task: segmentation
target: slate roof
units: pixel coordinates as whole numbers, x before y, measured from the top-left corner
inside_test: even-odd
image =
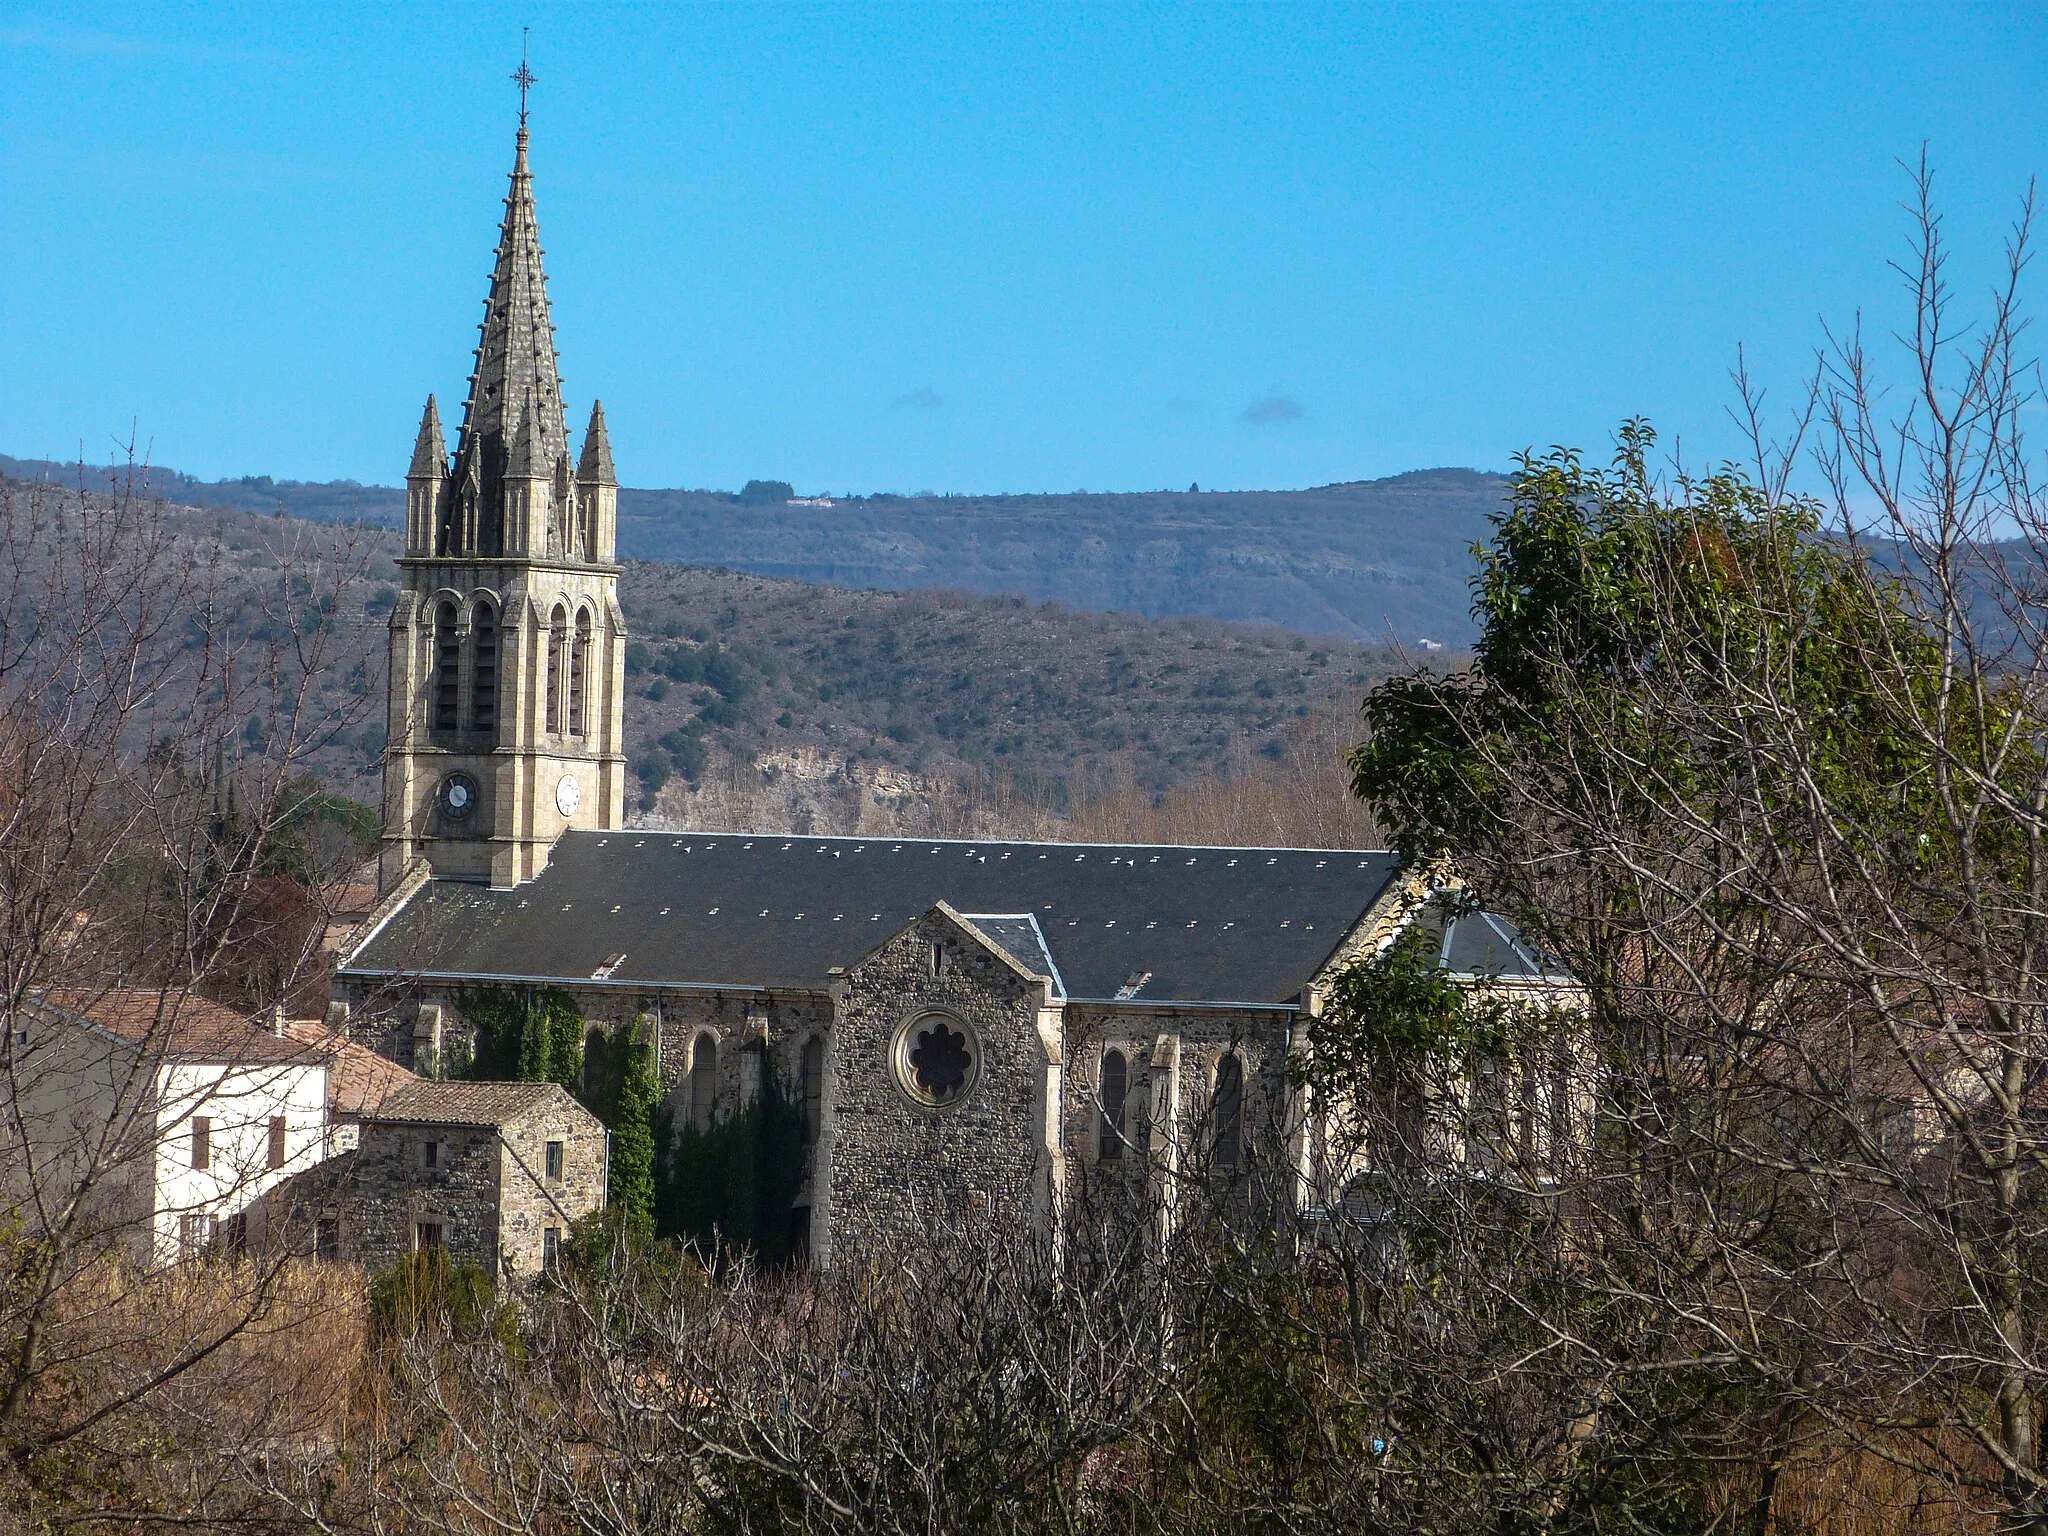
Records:
[[[1494,913],[1462,906],[1457,893],[1446,893],[1429,902],[1417,915],[1416,924],[1438,942],[1438,962],[1453,975],[1517,980],[1562,979],[1561,967],[1548,966],[1515,925]]]
[[[847,966],[943,900],[962,913],[1031,914],[1068,993],[1075,999],[1291,1005],[1349,932],[1391,885],[1400,865],[1388,852],[1072,844],[613,831],[567,833],[538,878],[510,890],[442,880],[427,883],[348,957],[341,973],[369,978],[408,975],[587,982],[601,970],[607,983],[823,991],[832,968]],[[996,943],[1026,945],[1022,933],[997,924]]]
[[[961,914],[961,920],[988,938],[990,942],[1032,973],[1052,980],[1054,997],[1065,999],[1064,981],[1034,915],[1028,912],[1014,915]]]
[[[376,1121],[425,1124],[499,1127],[510,1123],[566,1092],[554,1083],[413,1080],[394,1089],[381,1100],[370,1117]]]

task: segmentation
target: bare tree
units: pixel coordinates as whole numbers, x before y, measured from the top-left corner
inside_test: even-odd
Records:
[[[1389,685],[1368,706],[1379,733],[1356,757],[1360,783],[1413,851],[1451,854],[1482,898],[1513,915],[1584,984],[1595,1116],[1579,1153],[1495,1184],[1459,1179],[1403,1240],[1476,1284],[1437,1334],[1418,1333],[1397,1309],[1382,1336],[1425,1377],[1492,1381],[1491,1404],[1562,1367],[1517,1509],[1627,1527],[1653,1508],[1782,1528],[1794,1472],[1835,1456],[1901,1469],[1895,1491],[1941,1517],[2048,1531],[2048,1485],[2041,1466],[2043,916],[2048,916],[2040,471],[2023,429],[2040,399],[2040,369],[2021,354],[2031,200],[2015,226],[1988,315],[1972,330],[1958,322],[1925,167],[1917,173],[1905,392],[1888,398],[1857,331],[1834,340],[1789,443],[1756,440],[1752,472],[1660,479],[1648,471],[1648,433],[1632,427],[1613,472],[1588,471],[1570,454],[1527,463],[1479,580],[1489,627],[1470,677]],[[1514,1376],[1490,1376],[1447,1345],[1467,1315],[1509,1320]],[[1791,491],[1811,428],[1830,501]],[[1527,1217],[1476,1222],[1508,1189]],[[1402,1268],[1389,1295],[1436,1271]]]
[[[7,1029],[0,1051],[0,1496],[29,1517],[58,1524],[83,1510],[142,1510],[182,1476],[175,1512],[210,1508],[223,1462],[179,1453],[298,1429],[329,1400],[333,1358],[319,1346],[326,1321],[354,1327],[353,1305],[334,1317],[335,1292],[243,1242],[257,1183],[318,1151],[301,1123],[249,1122],[299,1056],[287,1039],[247,1022],[320,968],[320,908],[346,847],[322,842],[320,797],[300,766],[363,706],[339,681],[364,657],[358,557],[346,534],[320,548],[281,524],[253,564],[238,563],[177,512],[149,499],[134,467],[114,496],[0,482],[0,1015]],[[167,1269],[167,1233],[216,1260]],[[287,1321],[305,1348],[279,1347]]]

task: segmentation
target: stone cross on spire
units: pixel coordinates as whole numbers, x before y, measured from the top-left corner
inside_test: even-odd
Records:
[[[530,87],[538,82],[528,67],[528,41],[530,29],[522,26],[522,60],[519,70],[510,77],[520,90],[520,129],[523,135],[527,127],[528,113],[528,94]]]

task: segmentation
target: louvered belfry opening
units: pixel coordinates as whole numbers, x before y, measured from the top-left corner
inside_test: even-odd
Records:
[[[434,730],[453,733],[459,726],[459,699],[460,639],[457,609],[453,602],[443,602],[438,606],[435,624],[435,655]]]
[[[474,606],[472,618],[473,655],[474,659],[472,686],[473,698],[472,717],[474,729],[480,732],[495,732],[497,723],[498,641],[495,608],[487,601],[479,601]]]
[[[592,636],[592,623],[588,609],[578,612],[570,653],[569,676],[569,735],[580,737],[587,734],[586,720],[587,678]]]

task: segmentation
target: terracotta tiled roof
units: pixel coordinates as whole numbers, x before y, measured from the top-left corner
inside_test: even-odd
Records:
[[[418,1080],[408,1069],[330,1029],[320,1020],[298,1019],[285,1022],[287,1036],[326,1059],[329,1076],[328,1090],[330,1111],[338,1117],[359,1117],[368,1115],[395,1089]]]
[[[238,1010],[192,994],[148,989],[59,989],[40,994],[39,1001],[163,1056],[224,1063],[317,1061],[304,1044],[290,1037],[275,1035]]]
[[[491,1126],[501,1126],[556,1098],[568,1099],[566,1092],[554,1083],[439,1081],[415,1080],[394,1090],[380,1102],[373,1119],[416,1123]]]

